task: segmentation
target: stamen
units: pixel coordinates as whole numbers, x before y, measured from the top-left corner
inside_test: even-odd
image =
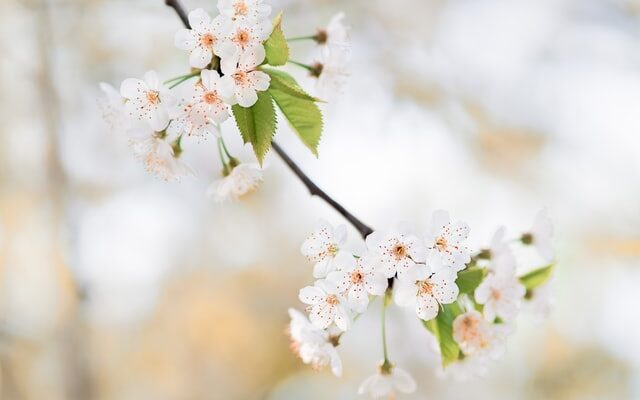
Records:
[[[149,102],[150,103],[154,105],[158,103],[159,101],[159,93],[156,91],[147,91],[146,93],[146,97]]]
[[[200,43],[201,43],[203,47],[210,48],[213,46],[216,41],[216,39],[212,34],[209,33],[203,34],[200,39]]]

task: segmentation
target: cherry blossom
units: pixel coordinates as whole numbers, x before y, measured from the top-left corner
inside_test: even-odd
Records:
[[[351,322],[350,311],[346,300],[339,292],[335,284],[325,280],[319,280],[312,286],[308,286],[300,290],[299,295],[299,299],[304,303],[310,305],[309,320],[317,327],[324,330],[334,322],[340,330],[345,331],[349,329]]]
[[[156,132],[148,126],[142,124],[138,124],[128,131],[129,136],[133,143],[134,152],[145,164],[147,171],[166,181],[175,181],[184,176],[195,175],[194,171],[186,164],[181,160],[171,144],[165,138],[166,133],[162,132]]]
[[[229,199],[237,200],[257,190],[260,185],[263,181],[263,177],[262,168],[257,164],[247,164],[243,163],[233,168],[229,174],[221,179],[214,182],[210,185],[207,191],[207,195],[214,198],[215,202],[223,202]]]
[[[476,355],[474,356],[466,356],[456,362],[440,368],[436,372],[438,377],[443,378],[451,377],[457,381],[465,381],[474,377],[486,375],[489,371],[489,358],[483,355]]]
[[[267,19],[262,21],[246,21],[236,22],[233,26],[225,35],[217,49],[217,53],[222,59],[222,65],[228,64],[230,60],[236,60],[246,52],[250,58],[258,59],[260,64],[265,56],[265,50],[262,43],[270,36],[272,29],[272,23]]]
[[[518,280],[514,273],[506,271],[504,272],[490,273],[475,290],[474,296],[477,302],[484,305],[483,312],[486,318],[492,322],[497,316],[504,321],[509,321],[515,318],[520,308],[522,299],[526,291],[524,287]]]
[[[125,100],[113,86],[104,82],[100,82],[99,86],[104,94],[104,97],[98,99],[98,104],[102,112],[102,117],[112,131],[121,132],[125,132],[129,127],[130,123],[127,112],[125,110]]]
[[[303,243],[301,247],[301,253],[314,263],[313,276],[316,278],[325,278],[331,271],[335,270],[334,262],[337,261],[342,264],[347,264],[354,261],[352,254],[344,249],[347,236],[346,225],[340,225],[334,228],[326,221],[320,219],[312,233]]]
[[[470,250],[463,244],[469,233],[469,228],[466,223],[459,221],[452,224],[447,211],[439,210],[433,213],[431,224],[426,236],[426,245],[428,249],[428,255],[427,259],[434,264],[434,266],[450,267],[457,271],[461,271],[470,260]]]
[[[363,381],[358,390],[358,394],[368,394],[371,398],[378,399],[388,398],[392,400],[397,392],[408,394],[415,391],[417,386],[415,381],[411,375],[406,371],[398,367],[392,366],[390,371],[386,371],[381,368],[379,372],[370,376]]]
[[[308,319],[305,315],[297,310],[290,308],[288,312],[291,319],[288,330],[291,342],[290,346],[292,350],[305,364],[309,364],[316,370],[320,370],[329,365],[333,374],[338,377],[342,376],[342,363],[339,355],[335,348],[338,339],[338,335],[331,335],[325,330],[319,329],[313,324]]]
[[[552,295],[552,282],[548,282],[534,289],[527,293],[522,305],[523,311],[524,311],[532,315],[535,321],[539,323],[548,317],[551,311],[551,308],[554,302]]]
[[[344,264],[338,264],[338,270],[328,274],[327,279],[332,282],[337,286],[339,292],[346,293],[346,297],[351,303],[354,310],[358,312],[363,312],[366,308],[369,302],[369,295],[383,295],[387,288],[388,282],[386,277],[377,270],[375,262],[369,255],[365,255],[356,259],[352,257]]]
[[[453,323],[453,336],[465,356],[483,357],[486,356],[495,359],[499,357],[504,353],[503,336],[500,330],[496,328],[479,312],[475,310],[470,310],[456,317]]]
[[[254,53],[249,51],[238,54],[223,60],[221,65],[224,76],[221,80],[221,92],[228,100],[230,104],[238,104],[243,107],[251,107],[257,100],[257,91],[264,91],[268,89],[270,82],[270,77],[265,73],[255,69],[264,59],[264,47],[257,47],[262,50]]]
[[[440,305],[454,302],[459,294],[459,290],[455,282],[457,276],[455,272],[450,269],[441,269],[435,272],[426,266],[414,266],[406,274],[404,279],[399,279],[394,288],[394,299],[397,305],[408,307],[406,306],[413,306],[418,317],[426,321],[435,318],[439,312]]]
[[[348,68],[351,58],[351,51],[347,48],[338,48],[330,51],[327,49],[322,49],[319,60],[311,66],[311,75],[317,78],[316,89],[320,97],[327,99],[331,99],[342,92],[343,87],[344,87],[349,76],[349,72]]]
[[[264,0],[218,0],[218,9],[221,15],[229,19],[236,21],[254,21],[266,19],[270,16],[272,10],[270,5],[264,4]]]
[[[168,125],[170,118],[170,114],[174,109],[176,99],[166,86],[161,83],[155,71],[149,71],[144,74],[144,80],[132,78],[125,79],[121,85],[120,92],[122,97],[126,99],[125,108],[131,119],[135,121],[144,122],[148,122],[153,129],[157,131],[163,130]]]
[[[314,38],[319,44],[330,50],[342,50],[350,47],[350,43],[349,32],[350,28],[343,24],[343,20],[345,15],[342,11],[332,17],[327,26],[319,29]]]
[[[190,51],[189,63],[192,67],[201,69],[206,67],[211,61],[216,50],[223,40],[233,29],[233,24],[227,19],[221,16],[218,16],[212,20],[208,14],[201,7],[190,12],[188,16],[189,22],[191,29],[181,29],[176,32],[174,39],[174,45],[180,49]]]
[[[181,114],[176,120],[180,130],[187,135],[200,136],[210,133],[219,136],[219,129],[217,125],[223,122],[229,117],[228,106],[224,103],[220,89],[221,78],[217,72],[212,70],[201,70],[201,79],[194,85],[190,87],[181,102]]]
[[[490,245],[489,252],[491,260],[495,261],[498,260],[497,263],[503,266],[510,264],[515,268],[515,264],[516,262],[515,257],[506,239],[506,229],[503,225],[496,230],[494,235],[491,240]],[[492,267],[490,265],[490,270]]]
[[[368,249],[375,257],[380,266],[380,270],[387,278],[391,278],[397,273],[398,277],[402,279],[405,273],[418,262],[424,262],[425,249],[420,240],[415,236],[394,231],[385,232],[381,231],[375,231],[366,237],[366,244]]]
[[[533,244],[541,257],[545,260],[551,262],[555,257],[551,241],[551,238],[553,234],[553,225],[548,216],[546,208],[539,211],[535,217],[534,222],[529,232],[524,234],[522,238],[523,243],[528,244]]]

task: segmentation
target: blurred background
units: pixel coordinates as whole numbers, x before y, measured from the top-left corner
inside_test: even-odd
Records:
[[[187,140],[184,157],[200,174],[172,185],[150,177],[134,158],[123,133],[108,129],[97,105],[100,80],[114,84],[154,68],[166,79],[187,72],[187,54],[173,47],[173,35],[181,23],[163,1],[98,0],[0,1],[0,389],[2,400],[115,399],[355,399],[358,384],[373,371],[381,356],[377,303],[358,321],[339,347],[345,370],[343,379],[312,371],[290,354],[285,330],[288,306],[302,308],[296,297],[299,288],[311,282],[311,265],[299,254],[299,247],[319,217],[342,224],[340,216],[309,194],[273,153],[268,158],[264,185],[257,193],[238,203],[214,204],[204,193],[220,169],[213,140]],[[529,227],[537,210],[546,205],[555,223],[558,266],[554,285],[555,309],[544,323],[522,315],[505,357],[492,365],[489,375],[463,383],[439,377],[430,337],[411,314],[392,307],[388,321],[391,357],[416,377],[420,388],[406,399],[640,399],[640,0],[352,0],[270,0],[275,10],[284,10],[284,29],[288,36],[310,34],[343,9],[351,26],[354,54],[349,84],[338,99],[324,107],[326,128],[316,160],[282,123],[276,139],[322,187],[372,227],[383,228],[405,220],[420,228],[434,209],[444,208],[470,224],[472,245],[485,246],[500,224],[514,237]],[[253,160],[229,121],[222,130],[233,151],[246,161]],[[294,58],[308,63],[315,57],[311,43],[293,43]],[[184,0],[187,9],[215,10],[215,1]],[[311,92],[315,83],[302,70],[291,70]],[[357,232],[350,230],[352,243],[358,244]]]

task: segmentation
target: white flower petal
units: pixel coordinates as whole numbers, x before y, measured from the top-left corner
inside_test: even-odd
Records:
[[[192,29],[199,33],[203,33],[207,32],[210,28],[211,19],[207,12],[203,8],[199,8],[190,12],[188,16],[189,23]]]
[[[186,29],[181,29],[176,32],[174,39],[174,45],[178,48],[184,50],[193,50],[197,44],[197,40],[192,30]]]
[[[418,317],[426,321],[430,320],[436,317],[438,313],[439,309],[439,305],[434,297],[430,295],[421,295],[416,297],[416,305],[415,309]]]
[[[190,66],[201,69],[206,67],[211,61],[212,57],[212,51],[199,46],[193,49],[190,54],[189,59]]]
[[[392,372],[393,376],[392,375],[393,384],[394,388],[400,392],[407,394],[412,393],[416,390],[417,386],[416,382],[408,372],[395,366]]]
[[[312,286],[308,286],[301,289],[299,293],[299,300],[306,304],[313,305],[323,302],[326,296],[326,294],[320,289],[316,287]]]

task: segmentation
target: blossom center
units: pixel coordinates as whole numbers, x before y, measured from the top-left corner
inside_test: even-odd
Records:
[[[239,15],[246,16],[248,12],[248,7],[245,1],[241,0],[242,1],[238,1],[233,5],[235,15],[237,16]]]
[[[327,249],[327,253],[332,256],[334,256],[338,253],[339,247],[334,244],[330,244]]]
[[[417,283],[419,296],[420,295],[431,295],[433,287],[433,285],[431,282],[424,280],[426,281],[420,281]]]
[[[500,291],[496,289],[492,289],[491,292],[491,297],[492,299],[497,301],[501,299],[502,295]]]
[[[326,299],[326,303],[332,306],[334,306],[338,304],[338,299],[336,295],[328,295]]]
[[[436,246],[440,251],[444,251],[446,250],[448,246],[448,242],[447,241],[444,237],[441,236],[437,238],[436,242]]]
[[[363,282],[364,278],[364,274],[360,271],[353,271],[350,276],[350,280],[352,284],[359,284]]]
[[[396,259],[400,259],[405,258],[408,252],[407,249],[405,245],[401,243],[397,243],[393,248],[392,251]]]
[[[212,47],[215,42],[216,42],[216,38],[210,33],[206,33],[200,37],[200,42],[202,46],[208,48]]]
[[[152,91],[147,91],[146,93],[146,97],[149,103],[153,105],[157,104],[160,100],[158,91]]]
[[[251,35],[248,30],[243,29],[239,29],[236,33],[232,40],[236,43],[242,47],[246,46],[250,41],[251,39]]]
[[[244,85],[247,83],[248,79],[248,74],[243,71],[239,71],[233,74],[233,78],[236,84],[239,85]]]
[[[218,102],[220,100],[219,99],[216,92],[210,91],[203,94],[203,101],[208,104],[214,104]]]

